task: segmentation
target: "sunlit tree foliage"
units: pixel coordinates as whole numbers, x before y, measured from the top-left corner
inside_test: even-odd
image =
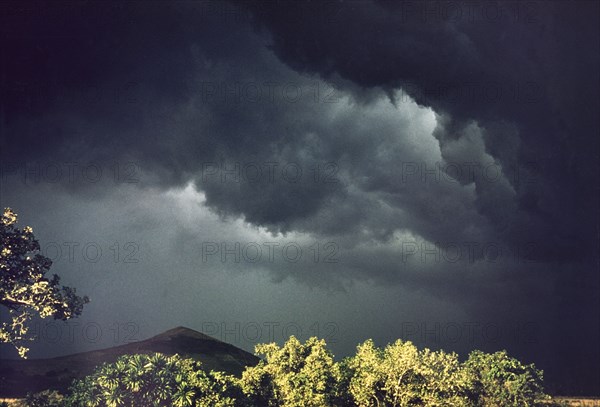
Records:
[[[28,322],[36,315],[44,318],[51,317],[55,319],[66,320],[79,315],[82,311],[84,304],[89,301],[87,297],[81,297],[77,296],[74,288],[61,286],[59,277],[55,274],[50,277],[45,276],[52,264],[51,260],[40,253],[40,246],[34,235],[31,227],[27,226],[21,230],[15,226],[17,222],[17,214],[7,207],[0,219],[0,305],[4,306],[8,311],[10,321],[1,323],[0,332],[0,342],[14,344],[20,356],[25,357],[28,349],[23,343],[31,338],[28,334]]]

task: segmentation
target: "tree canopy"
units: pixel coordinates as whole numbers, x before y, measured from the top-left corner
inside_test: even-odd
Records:
[[[17,216],[10,208],[6,208],[0,220],[0,304],[8,309],[10,322],[2,322],[0,329],[0,342],[13,344],[21,357],[25,357],[28,349],[23,343],[31,338],[28,334],[28,322],[36,315],[42,318],[52,317],[61,320],[67,320],[81,314],[84,304],[89,302],[89,298],[77,296],[74,288],[60,285],[60,278],[55,274],[48,278],[46,274],[52,266],[52,261],[40,253],[40,245],[33,233],[33,229],[27,226],[22,229],[16,228]]]
[[[205,372],[197,360],[159,354],[122,355],[115,363],[101,365],[92,375],[74,382],[69,393],[60,402],[63,407],[136,407],[140,406],[215,407],[397,407],[421,406],[430,407],[524,407],[559,406],[542,391],[542,372],[511,357],[504,351],[491,354],[475,351],[462,363],[456,354],[426,349],[420,350],[411,342],[399,340],[382,348],[377,347],[371,339],[358,345],[356,354],[337,363],[323,341],[312,337],[304,343],[292,336],[282,347],[274,343],[256,345],[256,352],[264,357],[258,365],[246,368],[240,378],[215,371]],[[43,393],[28,398],[31,406],[54,407],[58,395]]]
[[[314,407],[334,405],[338,397],[338,385],[340,381],[340,368],[334,361],[333,357],[326,347],[325,341],[314,337],[307,340],[303,345],[296,337],[292,336],[281,348],[275,343],[256,345],[256,353],[265,357],[257,366],[246,369],[240,382],[241,388],[253,405],[275,407]]]

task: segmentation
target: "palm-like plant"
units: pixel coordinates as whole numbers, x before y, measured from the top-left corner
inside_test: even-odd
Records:
[[[223,395],[233,383],[233,378],[219,373],[205,373],[201,368],[201,363],[188,359],[182,359],[179,355],[169,356],[158,353],[149,355],[142,354],[121,356],[115,363],[102,365],[91,375],[73,384],[66,404],[71,406],[110,407],[169,406],[183,407],[202,406],[233,406],[233,398]]]

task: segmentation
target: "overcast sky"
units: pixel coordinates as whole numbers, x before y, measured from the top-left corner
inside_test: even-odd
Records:
[[[337,357],[351,355],[357,343],[371,337],[381,346],[400,337],[421,346],[467,353],[473,349],[504,350],[545,370],[549,385],[568,393],[600,393],[598,236],[599,134],[599,7],[597,2],[350,2],[86,2],[1,4],[0,23],[1,78],[0,205],[17,211],[21,226],[30,225],[63,281],[92,299],[79,319],[65,324],[39,320],[31,357],[53,356],[140,340],[182,324],[251,351],[256,342],[281,341],[291,335],[324,337]],[[2,357],[16,357],[13,349],[2,346]]]

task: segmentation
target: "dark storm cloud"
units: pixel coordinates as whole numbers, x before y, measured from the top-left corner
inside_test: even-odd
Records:
[[[85,218],[76,208],[92,206],[86,230],[103,230],[108,213],[119,213],[119,232],[138,234],[156,257],[146,272],[171,285],[170,259],[192,264],[203,241],[257,239],[242,227],[229,230],[219,224],[187,224],[175,208],[171,225],[154,206],[165,208],[172,204],[153,197],[153,188],[166,192],[192,184],[206,199],[201,203],[227,220],[242,218],[247,223],[306,243],[334,241],[339,247],[339,263],[298,264],[285,261],[231,267],[269,270],[275,282],[290,277],[314,287],[353,281],[369,281],[427,293],[429,301],[448,301],[470,315],[500,321],[538,319],[552,338],[538,352],[575,348],[570,365],[593,369],[597,360],[597,308],[598,62],[597,4],[428,2],[273,2],[235,4],[220,2],[160,3],[110,2],[1,4],[2,131],[0,155],[4,179],[3,192],[31,210],[49,205],[43,197],[51,189],[46,182],[37,201],[25,199],[27,186],[18,182],[23,163],[58,164],[63,170],[58,195],[66,202],[49,206]],[[474,243],[501,245],[509,254],[534,242],[533,252],[492,262],[479,252],[474,259],[457,261],[420,259],[424,247]],[[120,276],[119,291],[111,293],[111,283],[96,276],[102,295],[123,298],[122,291],[152,282],[141,273]],[[65,175],[69,164],[98,166],[104,174],[96,183],[79,177],[74,183]],[[119,180],[131,176],[137,181],[123,196],[114,194],[114,163],[121,170]],[[583,346],[575,346],[574,331],[591,339]],[[146,285],[137,295],[149,291],[159,298],[157,286]],[[598,375],[583,378],[590,389]]]
[[[451,150],[452,143],[464,136],[473,121],[480,127],[485,143],[484,151],[501,165],[516,194],[513,198],[508,191],[488,191],[490,184],[476,181],[479,211],[494,222],[503,223],[506,216],[498,211],[507,210],[513,220],[502,232],[510,241],[531,240],[548,242],[542,256],[581,258],[593,253],[596,232],[595,211],[598,203],[596,190],[598,139],[593,136],[598,128],[597,115],[591,114],[598,109],[598,61],[597,4],[584,2],[574,4],[533,2],[350,2],[326,2],[321,6],[305,2],[289,4],[258,2],[248,6],[272,35],[272,47],[278,56],[296,70],[319,74],[326,78],[336,74],[364,87],[402,88],[421,103],[446,116],[446,121],[435,131],[445,160],[478,162],[478,157]],[[533,185],[522,180],[535,178],[538,182]],[[490,193],[495,199],[485,198]]]
[[[401,118],[394,117],[395,107],[382,100],[380,91],[357,88],[348,81],[339,80],[329,84],[311,76],[301,76],[280,63],[265,46],[267,39],[252,32],[249,12],[227,5],[201,2],[139,8],[135,3],[112,5],[97,3],[70,5],[61,10],[45,7],[13,10],[10,20],[19,21],[28,31],[7,25],[4,52],[14,57],[5,60],[5,92],[12,102],[4,107],[6,121],[2,155],[6,171],[27,161],[59,163],[64,174],[70,163],[99,165],[106,174],[113,161],[144,174],[142,185],[180,186],[192,179],[206,195],[206,203],[221,215],[243,216],[247,221],[278,231],[302,230],[311,233],[342,234],[365,228],[373,238],[387,238],[397,227],[414,228],[430,237],[435,232],[418,211],[424,197],[449,187],[434,185],[418,196],[409,192],[422,187],[420,181],[399,182],[403,168],[395,162],[422,162],[430,157],[401,148],[407,131],[426,133],[420,128],[408,129],[411,121],[422,123],[410,116],[414,106]],[[397,200],[392,206],[403,205],[408,213],[401,218],[383,217],[378,208],[386,199],[374,195],[388,195]],[[460,189],[452,188],[450,201],[470,199]],[[75,190],[90,183],[73,182],[62,186]],[[255,171],[262,171],[257,182],[235,179],[252,177]],[[374,191],[373,197],[361,198],[361,189]],[[378,162],[377,151],[389,151],[394,150]],[[383,191],[374,185],[384,183]]]
[[[411,204],[398,199],[396,179],[384,179],[387,171],[373,157],[374,150],[389,147],[389,139],[371,137],[378,130],[355,131],[356,126],[330,122],[319,105],[307,103],[317,79],[291,74],[270,56],[261,37],[254,36],[248,23],[252,15],[266,25],[276,56],[296,70],[320,75],[360,99],[365,95],[357,89],[380,87],[392,97],[396,88],[412,97],[441,115],[435,132],[445,163],[496,163],[509,184],[487,181],[464,171],[457,178],[465,185],[475,182],[477,211],[495,226],[495,236],[517,244],[532,240],[548,242],[541,250],[543,258],[579,258],[593,252],[594,223],[588,219],[597,203],[595,189],[597,139],[585,136],[598,125],[592,112],[598,103],[589,90],[595,88],[597,57],[580,46],[595,42],[592,5],[564,8],[558,4],[524,3],[493,3],[485,6],[462,3],[361,3],[257,3],[248,10],[205,2],[139,7],[134,3],[106,5],[98,2],[60,7],[22,7],[5,14],[5,52],[3,93],[11,103],[3,105],[6,119],[3,161],[68,160],[76,156],[82,161],[133,161],[150,174],[153,182],[168,187],[194,179],[207,194],[208,205],[225,214],[244,215],[250,222],[286,231],[313,218],[331,197],[348,197],[347,184],[359,178],[359,187],[382,194],[394,206]],[[252,171],[248,163],[259,164],[264,174],[275,161],[280,179],[284,168],[293,171],[297,163],[304,173],[299,182],[253,183],[219,182],[223,167]],[[347,169],[352,177],[335,186],[312,182],[308,173],[316,164],[338,163],[350,156]],[[485,142],[478,151],[460,145],[475,130]],[[396,156],[389,161],[413,162],[422,157]],[[304,91],[301,101],[287,96],[299,91]],[[576,77],[569,70],[579,66]]]
[[[323,82],[301,77],[279,63],[248,24],[249,14],[224,3],[191,2],[160,6],[156,5],[87,3],[60,7],[35,6],[13,9],[5,18],[13,23],[4,26],[3,47],[4,94],[10,102],[3,104],[5,121],[2,148],[5,175],[24,166],[26,162],[41,163],[42,170],[59,162],[63,173],[73,161],[82,166],[92,163],[106,171],[111,162],[134,165],[133,169],[145,174],[145,185],[180,186],[194,179],[206,193],[208,204],[222,214],[244,215],[250,222],[289,231],[292,221],[311,215],[335,189],[321,183],[311,182],[310,168],[317,164],[326,165],[335,153],[302,147],[305,130],[318,106],[310,106],[317,84],[323,93],[328,92]],[[268,175],[259,176],[260,184],[240,183],[230,175],[226,182],[221,182],[221,173],[239,167],[246,174],[258,167]],[[74,189],[90,183],[74,182],[63,186]],[[277,183],[268,182],[274,169]],[[299,102],[294,94],[299,91],[305,93]],[[287,174],[294,182],[280,182]],[[29,165],[26,174],[36,170],[35,165]],[[296,181],[296,171],[303,171],[303,176]]]

